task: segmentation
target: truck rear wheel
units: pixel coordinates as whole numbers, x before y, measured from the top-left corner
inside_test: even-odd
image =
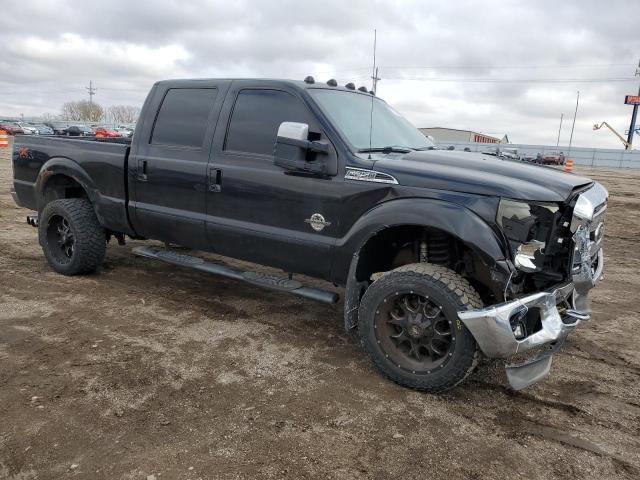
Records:
[[[445,267],[424,263],[417,263],[403,266],[386,273],[371,285],[364,294],[359,311],[359,330],[364,347],[375,366],[388,378],[404,386],[432,393],[436,393],[455,386],[464,380],[475,368],[478,358],[478,347],[472,335],[458,318],[457,311],[482,308],[482,302],[478,294],[465,279]]]
[[[93,272],[102,264],[106,249],[106,240],[104,230],[99,223],[92,206],[88,200],[79,198],[53,200],[44,207],[39,219],[39,240],[46,258],[53,270],[64,275],[73,275]]]

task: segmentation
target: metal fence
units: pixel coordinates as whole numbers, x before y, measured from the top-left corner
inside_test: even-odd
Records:
[[[484,152],[495,151],[496,148],[505,149],[517,149],[519,156],[529,158],[535,158],[538,153],[544,154],[555,152],[563,152],[566,158],[574,160],[574,164],[583,166],[607,168],[625,168],[640,169],[640,150],[607,149],[558,146],[519,144],[490,144],[463,142],[436,142],[439,148],[446,149],[453,146],[455,150],[463,150],[466,148],[473,152]]]

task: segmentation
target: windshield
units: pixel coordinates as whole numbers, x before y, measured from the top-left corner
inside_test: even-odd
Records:
[[[310,89],[310,93],[324,111],[331,119],[350,144],[358,150],[369,149],[370,145],[369,137],[372,102],[373,99],[373,121],[371,135],[371,149],[382,149],[386,147],[405,147],[413,149],[427,149],[435,145],[408,121],[383,101],[376,97],[342,90]]]

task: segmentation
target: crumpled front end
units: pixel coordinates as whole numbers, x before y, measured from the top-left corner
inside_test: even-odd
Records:
[[[512,387],[517,390],[524,388],[544,378],[550,370],[552,354],[560,348],[568,334],[582,322],[590,319],[589,292],[602,277],[604,268],[603,241],[604,214],[607,207],[607,190],[596,182],[592,187],[579,195],[575,203],[570,224],[573,249],[570,280],[549,290],[530,294],[499,304],[478,310],[458,312],[459,318],[471,332],[483,353],[490,358],[510,358],[526,352],[533,352],[532,357],[522,363],[506,365],[507,377]]]

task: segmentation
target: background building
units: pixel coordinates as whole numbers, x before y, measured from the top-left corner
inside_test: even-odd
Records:
[[[468,130],[463,130],[439,127],[431,127],[427,128],[422,128],[418,129],[426,136],[431,136],[435,139],[436,143],[457,142],[488,143],[510,143],[507,135],[506,134],[501,138]]]

